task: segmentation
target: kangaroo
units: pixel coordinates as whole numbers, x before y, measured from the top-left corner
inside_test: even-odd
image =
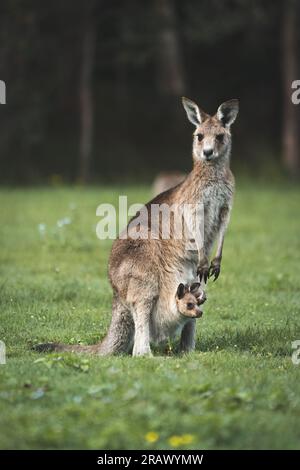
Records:
[[[191,285],[180,283],[177,289],[175,297],[177,309],[177,318],[174,318],[174,322],[173,335],[168,336],[175,336],[178,330],[180,331],[188,319],[194,318],[194,319],[202,317],[203,313],[200,307],[207,299],[205,292],[201,288],[199,282],[196,282]],[[102,343],[98,344],[85,346],[77,344],[73,345],[68,345],[60,343],[45,343],[34,346],[34,350],[41,352],[49,352],[53,351],[85,353],[94,354],[100,354],[103,347]],[[128,323],[125,327],[132,331],[127,333],[132,335],[134,331],[134,324]]]
[[[173,297],[169,293],[174,291],[183,278],[189,284],[198,274],[200,282],[206,283],[209,276],[213,276],[216,281],[220,273],[224,237],[229,220],[234,191],[234,178],[229,168],[231,148],[231,126],[238,115],[238,100],[230,100],[220,105],[215,115],[211,116],[204,112],[191,100],[183,97],[183,104],[188,118],[195,127],[193,138],[193,169],[183,182],[159,195],[145,206],[149,213],[153,204],[181,205],[187,203],[195,204],[204,203],[204,244],[200,252],[186,251],[186,240],[142,239],[135,240],[131,237],[130,222],[128,228],[128,239],[116,239],[113,245],[109,263],[109,276],[114,292],[114,305],[113,316],[110,328],[104,341],[106,353],[113,353],[122,340],[116,340],[119,334],[127,345],[133,344],[133,356],[151,354],[150,344],[151,340],[162,341],[173,328],[174,317],[177,312]],[[195,346],[195,319],[192,319],[183,326],[181,334],[181,347],[183,351],[192,351]],[[134,322],[134,333],[128,334],[121,327],[125,320]],[[218,237],[216,254],[210,265],[209,260],[213,244]],[[138,296],[140,291],[145,293],[142,299]]]
[[[184,181],[157,196],[144,206],[148,217],[140,221],[140,227],[148,236],[136,239],[131,220],[126,229],[127,237],[119,237],[113,244],[109,262],[109,277],[113,290],[112,317],[108,332],[103,341],[97,345],[91,347],[85,346],[86,350],[102,355],[128,352],[132,350],[132,356],[151,355],[150,342],[162,342],[178,330],[178,312],[175,294],[180,283],[190,284],[198,276],[201,283],[206,283],[209,277],[218,278],[220,273],[224,238],[230,215],[234,191],[234,178],[230,169],[231,137],[231,127],[238,114],[238,100],[230,100],[220,105],[215,115],[211,116],[203,111],[191,100],[183,97],[182,101],[189,120],[195,127],[193,138],[193,168]],[[187,239],[151,237],[151,207],[155,204],[179,207],[185,204],[196,205],[200,203],[204,205],[204,243],[200,250],[186,250]],[[181,323],[181,351],[190,353],[195,347],[195,318],[190,318]],[[210,264],[209,261],[213,245],[217,238],[216,253]],[[44,350],[40,344],[39,350]]]

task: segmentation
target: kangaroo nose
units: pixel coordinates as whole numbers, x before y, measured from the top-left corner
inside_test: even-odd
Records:
[[[203,152],[205,156],[206,157],[210,157],[213,153],[213,149],[204,149]]]

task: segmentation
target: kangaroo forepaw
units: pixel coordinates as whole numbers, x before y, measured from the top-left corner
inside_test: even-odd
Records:
[[[199,277],[200,282],[201,282],[203,278],[205,285],[209,277],[209,267],[207,266],[199,266],[197,270],[197,274]]]
[[[214,259],[211,263],[209,270],[209,278],[214,277],[213,281],[215,282],[218,278],[220,274],[221,268],[220,262],[218,261],[214,261]]]

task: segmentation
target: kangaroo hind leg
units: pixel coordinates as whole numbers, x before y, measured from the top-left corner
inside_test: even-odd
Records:
[[[156,300],[155,298],[145,299],[145,298],[136,302],[132,308],[132,313],[134,321],[135,330],[134,339],[133,356],[152,355],[150,345],[150,320],[152,311],[155,304]]]
[[[116,294],[113,299],[112,310],[112,317],[108,332],[102,342],[95,346],[96,354],[101,355],[105,355],[127,353],[131,350],[133,344],[134,330],[134,324],[131,312],[127,307],[122,304]]]

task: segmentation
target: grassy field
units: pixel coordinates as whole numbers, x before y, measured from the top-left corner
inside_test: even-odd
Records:
[[[230,228],[226,239],[222,274],[218,281],[207,286],[208,297],[204,317],[198,321],[196,351],[188,356],[166,355],[157,350],[153,358],[112,357],[95,358],[65,354],[40,355],[31,351],[31,344],[46,341],[94,343],[103,337],[109,323],[111,306],[111,291],[107,276],[107,263],[111,242],[98,240],[95,233],[97,221],[96,208],[101,202],[117,203],[119,194],[128,194],[130,202],[145,202],[150,196],[149,188],[57,188],[21,190],[0,189],[1,208],[0,251],[0,337],[7,345],[7,365],[0,365],[0,448],[66,448],[147,449],[300,448],[300,366],[293,365],[291,342],[300,338],[300,190],[295,187],[281,186],[255,186],[248,183],[238,188]]]

